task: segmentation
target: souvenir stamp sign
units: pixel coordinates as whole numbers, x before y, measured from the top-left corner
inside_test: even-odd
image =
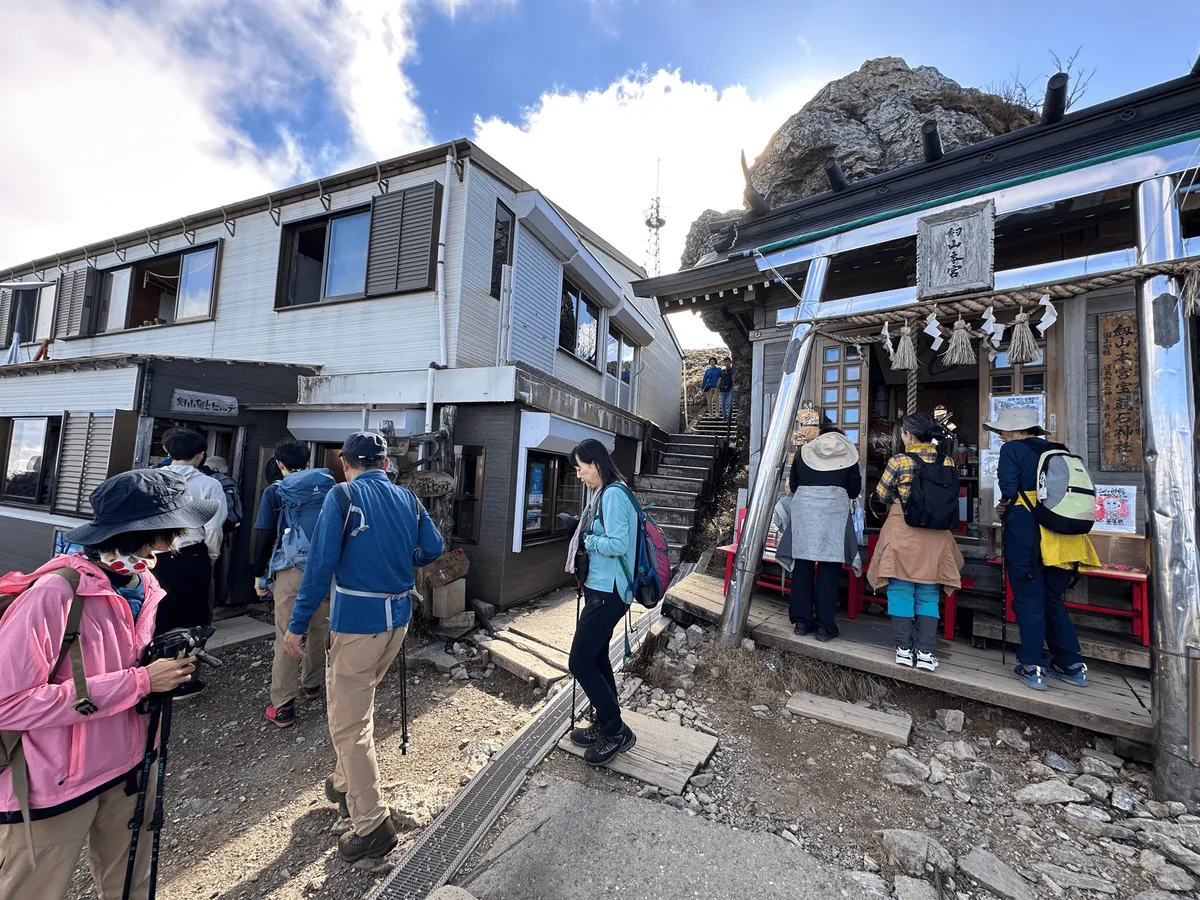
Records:
[[[1098,341],[1099,357],[1101,470],[1111,472],[1138,472],[1142,471],[1141,396],[1139,365],[1139,338],[1135,313],[1119,313],[1098,316]]]
[[[966,293],[992,290],[994,285],[994,202],[990,200],[984,203],[956,208],[918,220],[917,245],[917,295],[920,300]]]
[[[1132,534],[1137,534],[1137,487],[1130,485],[1104,485],[1096,484],[1096,519],[1095,530],[1099,531]]]

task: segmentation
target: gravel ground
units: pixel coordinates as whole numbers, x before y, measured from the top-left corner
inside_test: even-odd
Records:
[[[712,647],[710,631],[675,629],[670,647],[625,683],[631,709],[720,734],[719,751],[681,796],[668,796],[608,770],[589,770],[575,758],[556,751],[538,771],[610,790],[631,793],[677,807],[680,815],[700,816],[736,829],[771,832],[850,872],[878,874],[884,881],[881,897],[916,898],[931,896],[912,877],[934,891],[935,866],[926,860],[941,859],[947,898],[1137,897],[1141,900],[1193,897],[1200,867],[1200,819],[1151,798],[1149,767],[1115,755],[1112,742],[1085,731],[770,651],[724,652]],[[795,690],[805,690],[912,716],[915,726],[907,749],[888,748],[886,742],[787,713],[785,703]]]
[[[376,744],[385,791],[397,820],[405,825],[399,849],[374,867],[351,868],[336,857],[337,835],[347,827],[323,796],[322,784],[334,761],[322,701],[301,705],[295,728],[280,731],[264,719],[271,658],[271,642],[265,641],[224,654],[224,668],[204,676],[209,686],[203,695],[176,707],[169,759],[167,808],[158,896],[164,900],[297,900],[308,897],[359,900],[381,879],[428,822],[448,804],[463,782],[528,721],[538,700],[532,688],[502,671],[486,672],[479,661],[465,660],[470,676],[456,678],[413,663],[410,647],[409,719],[411,745],[407,755],[401,755],[400,679],[398,662],[380,686],[376,704]],[[97,896],[82,865],[68,897],[74,900]]]

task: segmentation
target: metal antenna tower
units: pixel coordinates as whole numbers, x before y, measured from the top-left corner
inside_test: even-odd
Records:
[[[660,274],[661,264],[661,251],[660,232],[666,223],[661,213],[661,198],[659,194],[661,165],[661,159],[656,162],[656,190],[650,206],[644,213],[644,222],[648,230],[647,259],[646,267],[650,277],[656,277]]]

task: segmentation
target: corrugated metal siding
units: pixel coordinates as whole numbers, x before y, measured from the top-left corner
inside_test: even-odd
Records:
[[[466,185],[454,187],[466,193],[466,208],[462,241],[463,255],[455,284],[462,314],[458,324],[455,363],[459,366],[488,366],[496,363],[496,346],[500,301],[491,295],[491,264],[496,204],[500,200],[512,211],[515,207],[515,194],[478,167],[469,164]]]
[[[48,373],[33,377],[12,377],[0,378],[0,416],[58,414],[65,410],[134,409],[138,370],[136,366],[110,370]],[[56,355],[61,344],[70,342],[56,342]]]
[[[1088,465],[1094,482],[1099,484],[1132,485],[1138,488],[1137,516],[1139,533],[1144,533],[1146,520],[1145,481],[1143,472],[1107,472],[1100,469],[1100,392],[1098,319],[1101,314],[1132,311],[1135,307],[1135,295],[1131,286],[1113,290],[1086,294],[1087,312],[1085,338],[1086,342]]]
[[[654,334],[652,344],[638,349],[635,414],[651,420],[666,431],[673,432],[679,428],[682,373],[682,359],[657,304],[653,299],[636,297],[631,286],[633,281],[642,278],[641,274],[633,271],[598,247],[585,241],[587,246],[613,278],[621,285],[624,294],[651,324]]]
[[[422,369],[437,356],[439,327],[436,298],[433,291],[280,311],[274,309],[281,231],[266,212],[238,219],[234,238],[220,225],[197,230],[196,243],[224,238],[215,321],[119,332],[55,344],[55,358],[91,356],[123,352],[302,363],[323,366],[325,374]],[[465,209],[465,187],[455,179],[452,185],[447,253],[448,284],[462,254],[462,220]],[[367,205],[379,188],[371,184],[336,193],[331,201],[334,212]],[[396,191],[442,178],[441,164],[391,178],[390,189]],[[318,198],[283,207],[283,224],[322,215],[326,212]],[[448,346],[453,348],[457,295],[447,290]],[[161,254],[188,248],[187,240],[181,235],[161,240]],[[101,270],[121,265],[114,253],[101,253],[96,262]],[[148,246],[128,250],[128,262],[153,256]]]
[[[603,383],[601,373],[594,367],[565,351],[557,350],[555,357],[554,368],[551,373],[557,378],[591,395],[602,398]],[[603,352],[604,344],[601,343],[599,352]]]
[[[518,224],[513,290],[510,359],[524,362],[562,378],[555,370],[555,351],[557,346],[562,285],[562,266],[552,252],[529,231]],[[599,390],[598,378],[588,389],[594,393]]]

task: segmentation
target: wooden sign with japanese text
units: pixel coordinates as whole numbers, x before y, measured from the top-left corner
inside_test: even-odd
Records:
[[[1098,347],[1099,353],[1101,470],[1112,472],[1135,472],[1142,470],[1141,415],[1141,402],[1139,363],[1139,344],[1136,318],[1133,313],[1102,314],[1098,318]]]
[[[994,283],[994,230],[995,208],[992,200],[985,203],[956,208],[918,220],[917,245],[917,294],[919,300],[967,293],[992,290]]]

